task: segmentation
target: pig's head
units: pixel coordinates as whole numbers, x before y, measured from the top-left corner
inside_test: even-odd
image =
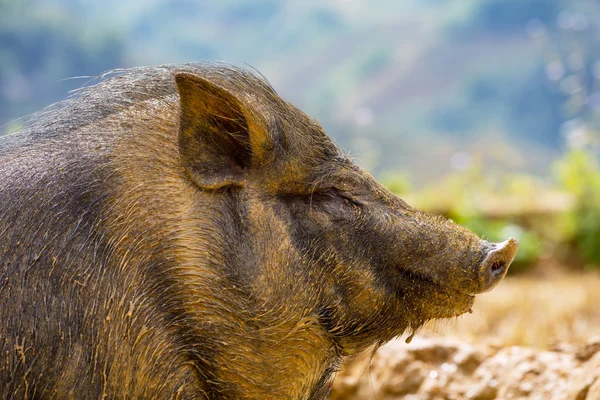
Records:
[[[225,243],[216,244],[206,252],[224,257],[217,263],[226,265],[228,279],[252,301],[272,309],[275,302],[280,312],[294,308],[300,316],[312,315],[336,339],[346,355],[374,343],[386,341],[408,329],[414,330],[430,319],[457,316],[471,309],[475,295],[492,289],[504,276],[518,248],[517,240],[510,238],[502,243],[488,243],[452,221],[416,210],[381,185],[340,152],[316,122],[280,98],[264,82],[247,73],[231,71],[200,76],[182,71],[175,76],[180,100],[179,152],[184,168],[199,193],[198,208],[216,215],[209,218],[215,230],[224,230]]]

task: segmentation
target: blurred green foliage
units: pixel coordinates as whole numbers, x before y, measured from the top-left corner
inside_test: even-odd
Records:
[[[569,153],[555,164],[555,174],[559,183],[562,188],[573,195],[575,199],[575,204],[572,210],[565,215],[563,224],[565,237],[573,244],[583,257],[586,262],[600,269],[600,168],[597,157],[588,150],[576,150]]]
[[[519,240],[520,247],[511,269],[511,273],[523,271],[536,264],[545,250],[544,232],[536,231],[529,220],[521,215],[521,210],[528,207],[529,199],[537,185],[534,178],[521,175],[505,176],[486,176],[479,165],[475,165],[465,171],[452,174],[415,195],[414,202],[416,206],[428,211],[445,215],[459,224],[468,228],[486,240],[493,242],[501,242],[512,236]]]
[[[518,239],[519,243],[519,250],[511,267],[511,273],[520,272],[528,269],[537,263],[543,254],[544,248],[544,243],[539,233],[525,228],[520,225],[513,219],[500,220],[488,218],[480,214],[466,213],[468,214],[452,213],[456,222],[468,228],[485,239],[491,242],[501,242],[510,237],[514,237]]]
[[[384,174],[380,180],[382,184],[391,190],[395,194],[400,196],[409,193],[413,188],[413,186],[409,175],[405,173],[393,173],[389,172]]]
[[[404,175],[396,179],[388,175],[383,182],[393,191],[417,207],[433,213],[442,214],[473,231],[488,241],[499,242],[511,237],[517,238],[521,246],[511,269],[511,273],[526,271],[543,260],[554,259],[573,268],[600,268],[600,163],[592,148],[567,151],[553,166],[553,181],[544,180],[532,175],[514,174],[485,174],[478,163],[461,172],[456,172],[421,190],[415,191],[402,183],[411,181]]]

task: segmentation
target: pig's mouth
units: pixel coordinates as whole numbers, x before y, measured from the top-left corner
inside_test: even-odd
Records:
[[[429,277],[420,274],[413,271],[402,271],[403,281],[410,283],[411,287],[419,291],[418,296],[422,301],[421,307],[423,312],[430,318],[450,318],[458,316],[470,311],[474,303],[475,296],[452,287],[438,282]]]

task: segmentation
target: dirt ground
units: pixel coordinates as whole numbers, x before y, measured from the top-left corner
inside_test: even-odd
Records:
[[[555,399],[600,400],[600,273],[572,274],[543,271],[533,276],[508,278],[491,292],[478,296],[472,313],[452,320],[432,322],[419,331],[411,344],[405,344],[402,338],[385,345],[374,354],[364,354],[346,364],[337,376],[330,398],[354,400],[375,399],[381,400],[402,399],[412,400],[425,399]]]

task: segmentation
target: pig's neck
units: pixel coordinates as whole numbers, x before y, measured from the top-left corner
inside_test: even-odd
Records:
[[[339,363],[339,358],[328,334],[322,328],[315,317],[305,317],[295,323],[287,321],[282,325],[274,327],[269,326],[253,333],[247,332],[243,335],[233,331],[227,340],[228,345],[221,348],[215,360],[218,369],[217,376],[223,383],[222,390],[231,390],[229,398],[276,399],[324,399],[329,390],[333,375]]]

